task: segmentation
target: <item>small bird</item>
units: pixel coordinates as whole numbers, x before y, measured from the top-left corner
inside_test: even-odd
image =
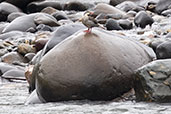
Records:
[[[96,19],[92,16],[93,14],[93,12],[87,11],[84,15],[79,21],[83,23],[87,28],[88,26],[88,30],[86,30],[83,32],[90,33],[91,33],[91,29],[94,27],[99,27],[99,25]]]

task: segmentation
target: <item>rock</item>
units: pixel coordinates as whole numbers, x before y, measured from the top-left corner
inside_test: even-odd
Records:
[[[135,3],[131,1],[124,1],[126,2],[122,2],[122,3],[117,5],[116,8],[120,9],[121,10],[126,12],[130,11],[134,11],[138,12],[146,9],[144,9],[144,8],[139,6]]]
[[[52,16],[56,18],[57,21],[64,19],[68,19],[67,15],[62,11],[58,11],[52,14]]]
[[[24,55],[28,53],[36,53],[36,49],[33,45],[22,43],[20,44],[19,44],[17,48],[17,52],[21,54],[22,55]]]
[[[161,14],[165,16],[167,16],[171,15],[171,9],[167,9],[169,10],[164,10]]]
[[[38,24],[43,24],[51,26],[60,26],[60,25],[54,17],[48,14],[47,14],[39,13],[41,14],[37,14],[34,18],[34,20],[35,24],[40,25]]]
[[[145,101],[166,102],[171,102],[171,87],[170,89],[171,83],[171,73],[170,68],[171,70],[171,63],[170,65],[171,59],[166,59],[164,60],[157,60],[150,63],[146,65],[145,65],[137,70],[135,76],[136,79],[135,84],[135,89],[136,97],[138,101]]]
[[[11,22],[15,19],[21,16],[25,16],[27,14],[20,12],[14,12],[10,14],[9,14],[7,18],[7,21],[10,22]]]
[[[171,32],[169,32],[166,36],[166,38],[171,38]]]
[[[167,42],[164,42],[157,46],[156,50],[156,54],[158,59],[166,59],[171,58],[171,42],[169,41],[165,41]]]
[[[12,4],[18,7],[23,9],[24,11],[27,5],[28,4],[33,1],[39,1],[37,0],[6,0],[4,1]]]
[[[4,40],[10,38],[11,38],[14,37],[12,38],[18,37],[22,35],[23,35],[23,33],[19,31],[10,31],[12,32],[8,32],[6,33],[0,34],[0,39]]]
[[[62,10],[62,4],[61,6],[60,2],[56,1],[42,1],[40,2],[33,2],[29,4],[28,3],[27,9],[29,13],[34,13],[39,12],[45,8],[47,7],[51,7],[59,10]]]
[[[118,21],[118,22],[121,28],[125,29],[126,30],[132,29],[133,27],[133,26],[132,22],[128,20],[122,20],[124,19]]]
[[[47,43],[49,39],[42,38],[35,41],[35,47],[37,52],[43,49],[46,44]]]
[[[21,10],[15,6],[9,3],[3,2],[1,3],[0,4],[0,21],[6,21],[9,14],[13,13],[14,12],[21,12]]]
[[[152,41],[149,45],[154,51],[155,53],[156,51],[157,46],[158,46],[165,41],[162,40],[156,40]]]
[[[35,53],[28,53],[26,54],[25,54],[24,58],[29,62],[32,60],[35,55]]]
[[[66,3],[64,6],[64,10],[71,10],[80,11],[84,11],[88,9],[88,7],[86,7],[86,5],[78,1],[73,1]]]
[[[24,62],[22,63],[26,62],[26,61],[23,56],[22,56],[16,52],[11,52],[9,53],[8,53],[1,57],[3,63],[4,62],[10,64],[14,63],[15,62]]]
[[[39,24],[36,28],[37,31],[48,31],[52,32],[53,30],[53,28],[47,25],[41,24]]]
[[[154,21],[152,17],[148,15],[145,11],[141,11],[137,13],[135,17],[134,22],[137,27],[145,28],[147,26],[145,25],[150,25],[151,26],[152,25]]]
[[[123,30],[123,29],[116,20],[112,19],[108,19],[105,25],[105,26],[107,29],[108,30]]]
[[[159,2],[157,4],[155,11],[160,14],[162,13],[162,11],[169,9],[170,5],[171,5],[171,1],[169,0],[159,0]]]
[[[50,39],[47,43],[46,47],[45,48],[45,53],[46,53],[56,45],[62,41],[76,32],[82,29],[85,29],[86,27],[84,25],[76,23],[72,24],[64,25],[61,26],[55,31],[54,32]]]
[[[38,104],[42,103],[39,98],[36,91],[35,89],[27,99],[25,103],[25,105],[32,104]]]
[[[20,78],[25,79],[25,71],[20,69],[13,69],[9,70],[2,75],[2,78],[8,78],[15,79]]]
[[[0,62],[0,76],[4,74],[6,72],[12,69],[16,69],[16,66],[8,64],[9,63]]]
[[[48,14],[42,13],[35,13],[31,14],[24,16],[19,17],[14,20],[8,25],[6,26],[2,32],[5,33],[5,32],[14,31],[21,31],[25,32],[26,31],[30,28],[36,29],[34,28],[36,28],[36,24],[45,24],[54,26],[58,26],[58,22],[56,22],[56,19],[52,16]]]
[[[117,9],[117,8],[107,4],[103,3],[99,3],[99,5],[98,3],[94,9],[94,14],[99,15],[100,13],[109,14],[120,15],[120,17],[125,18],[127,17],[125,12],[121,10]]]
[[[52,7],[47,7],[41,10],[42,13],[46,13],[51,15],[56,12],[59,11]]]
[[[137,13],[138,12],[132,11],[128,11],[127,14],[129,17],[135,17]]]
[[[56,46],[51,50],[42,58],[37,66],[37,70],[35,74],[36,78],[36,91],[41,101],[46,102],[51,102],[67,100],[79,100],[83,99],[96,100],[111,100],[119,96],[128,91],[132,88],[133,77],[132,76],[134,70],[151,61],[152,58],[146,52],[144,47],[149,48],[137,42],[133,41],[123,38],[119,35],[108,32],[97,28],[93,28],[93,32],[89,34],[86,33],[82,30],[74,34]]]

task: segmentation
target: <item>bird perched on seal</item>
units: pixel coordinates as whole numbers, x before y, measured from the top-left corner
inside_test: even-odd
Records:
[[[78,21],[82,22],[87,28],[88,26],[88,30],[86,30],[83,32],[90,33],[92,28],[95,27],[99,27],[104,28],[100,26],[97,21],[92,15],[93,15],[93,12],[89,11],[88,11],[86,12],[85,12],[84,16]]]

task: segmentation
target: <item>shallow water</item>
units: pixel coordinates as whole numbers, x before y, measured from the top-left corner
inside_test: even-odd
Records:
[[[74,101],[64,102],[52,103],[40,104],[28,105],[24,105],[24,103],[28,96],[29,96],[27,86],[28,86],[26,82],[20,82],[16,83],[12,82],[12,83],[7,82],[5,83],[0,83],[0,114],[167,114],[171,113],[171,104],[162,104],[150,103],[146,103],[140,102],[142,103],[137,103],[129,101],[125,102],[101,102],[81,101]]]

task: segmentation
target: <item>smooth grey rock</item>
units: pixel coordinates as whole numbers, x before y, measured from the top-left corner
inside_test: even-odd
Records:
[[[155,9],[157,13],[161,14],[162,12],[163,11],[168,9],[171,5],[171,0],[159,0],[159,2],[157,4],[156,9]]]

